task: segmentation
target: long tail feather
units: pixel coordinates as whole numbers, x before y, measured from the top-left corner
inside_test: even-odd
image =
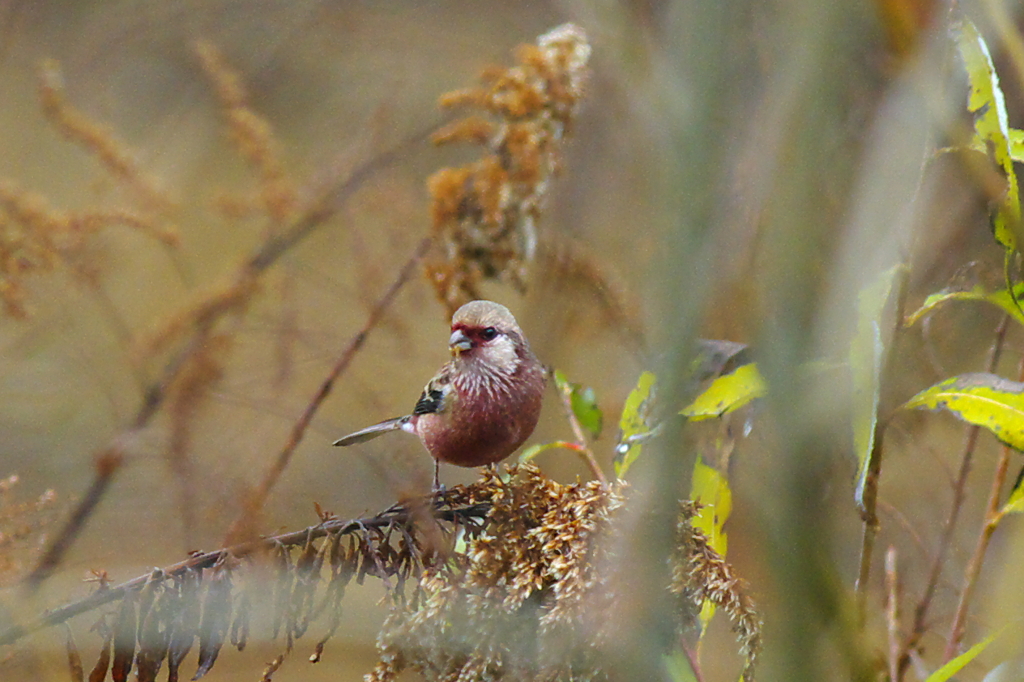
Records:
[[[400,417],[387,420],[348,435],[335,441],[332,445],[339,446],[348,446],[364,442],[374,438],[384,433],[400,429],[408,421],[408,417]]]

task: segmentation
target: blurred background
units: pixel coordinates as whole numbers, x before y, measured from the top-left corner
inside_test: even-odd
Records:
[[[28,500],[51,488],[58,496],[43,532],[53,534],[94,478],[97,453],[117,441],[127,458],[69,553],[32,599],[12,589],[2,595],[7,615],[35,613],[88,594],[90,571],[104,570],[116,583],[218,546],[340,353],[431,226],[426,176],[479,157],[478,149],[404,141],[443,119],[435,100],[444,92],[473,85],[485,66],[513,64],[513,49],[567,20],[582,26],[593,45],[590,83],[539,226],[540,246],[525,295],[504,284],[487,284],[484,294],[511,307],[541,359],[595,390],[609,426],[594,447],[610,472],[616,417],[642,368],[669,368],[695,336],[751,343],[773,390],[729,460],[735,494],[729,555],[765,615],[761,679],[854,679],[878,664],[886,644],[881,559],[887,545],[898,546],[904,609],[914,608],[948,516],[964,428],[947,415],[899,414],[889,426],[881,488],[881,527],[863,637],[849,620],[860,542],[847,398],[835,381],[811,390],[791,378],[806,359],[840,361],[856,322],[856,293],[886,267],[909,262],[908,311],[943,286],[1000,285],[1002,253],[990,238],[985,200],[956,156],[933,154],[966,117],[966,87],[948,35],[950,8],[931,0],[698,2],[327,2],[323,0],[168,2],[0,2],[0,178],[64,211],[133,208],[138,199],[47,119],[39,102],[39,73],[45,60],[57,61],[67,103],[111,131],[172,203],[162,214],[180,238],[173,246],[124,225],[108,225],[66,248],[54,269],[24,279],[25,317],[0,316],[0,476],[19,475],[17,494]],[[415,439],[395,436],[341,452],[329,443],[352,430],[409,411],[426,381],[447,357],[448,314],[419,270],[384,315],[317,415],[255,523],[264,534],[315,524],[314,502],[344,518],[372,514],[430,480],[431,462]],[[233,274],[268,237],[267,219],[252,207],[258,181],[238,152],[194,46],[200,39],[214,45],[240,77],[252,109],[268,120],[300,202],[394,148],[398,158],[368,175],[349,198],[263,275],[245,311],[229,316],[230,342],[207,394],[190,406],[186,475],[170,452],[170,416],[161,414],[132,431],[144,394],[171,356],[146,343]],[[896,337],[882,409],[954,373],[982,370],[1000,315],[997,309],[959,303]],[[375,633],[385,614],[378,585],[350,589],[345,623],[316,667],[294,654],[275,679],[357,679],[372,666]],[[935,666],[978,528],[999,445],[982,433],[964,506],[939,587],[921,669]],[[1013,518],[995,536],[965,641],[971,644],[1020,613],[1021,523]],[[51,629],[0,652],[0,679],[67,679],[61,632]],[[706,680],[735,679],[741,664],[726,621],[720,616],[702,653]],[[272,642],[241,654],[226,652],[208,679],[255,679],[281,646]],[[1013,124],[1021,125],[1021,82],[992,38]],[[552,450],[537,461],[558,481],[588,475],[571,453]],[[552,393],[532,443],[572,436]],[[658,466],[686,483],[694,453],[665,448]],[[970,680],[1020,651],[1003,640],[963,675]],[[1023,336],[1011,328],[999,373],[1015,379]],[[88,665],[99,642],[86,615],[72,624]],[[8,580],[31,569],[45,536],[37,533]],[[473,480],[477,472],[444,467],[441,480],[450,485]]]

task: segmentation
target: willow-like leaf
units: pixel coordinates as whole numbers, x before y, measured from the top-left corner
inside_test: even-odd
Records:
[[[883,272],[858,294],[858,315],[856,331],[850,343],[849,356],[852,391],[852,420],[854,447],[858,463],[858,476],[855,498],[858,505],[864,506],[864,492],[872,454],[878,417],[881,375],[886,351],[886,341],[883,337],[882,316],[891,293],[893,284],[902,266],[896,266]]]
[[[728,538],[723,526],[731,515],[732,503],[731,491],[727,477],[716,469],[705,464],[698,455],[692,477],[690,499],[700,504],[700,509],[691,520],[691,525],[705,535],[708,540],[708,545],[722,557],[726,557],[728,546]],[[715,604],[705,599],[699,615],[702,637],[716,609]]]
[[[110,666],[113,632],[109,632],[106,636],[98,657],[96,662],[89,675],[88,682],[103,682],[106,678]],[[169,682],[177,682],[177,680],[169,680]]]
[[[1001,511],[1002,514],[1017,513],[1024,512],[1024,485],[1018,485],[1013,491]]]
[[[739,408],[764,395],[767,391],[767,386],[755,363],[748,363],[739,367],[732,372],[717,378],[692,402],[679,413],[693,421],[698,421],[722,416]]]
[[[951,378],[922,391],[905,403],[903,407],[934,410],[945,409],[963,421],[986,428],[1001,441],[1018,450],[1024,450],[1024,384],[986,373],[970,373]]]
[[[663,660],[667,678],[672,682],[699,682],[692,669],[691,664],[683,651],[678,650],[668,654],[663,654]]]
[[[998,637],[1000,633],[996,633],[982,640],[965,652],[954,658],[926,678],[926,682],[946,682],[973,660]]]
[[[571,409],[582,427],[588,431],[593,438],[597,438],[600,434],[603,423],[603,415],[596,402],[596,398],[593,389],[568,381],[567,377],[557,369],[554,373],[554,378],[557,390],[569,396]]]
[[[555,449],[559,449],[578,450],[578,446],[574,443],[567,441],[553,441],[547,443],[537,444],[530,446],[521,453],[518,459],[520,464],[525,464],[531,461],[544,451]]]
[[[202,571],[191,570],[185,573],[175,580],[175,588],[178,593],[178,601],[171,627],[167,656],[168,682],[178,682],[179,671],[181,664],[191,649],[198,633],[201,610],[200,592],[202,585]]]
[[[231,573],[227,570],[223,569],[211,582],[203,606],[203,611],[199,631],[199,653],[198,668],[192,679],[199,680],[212,668],[227,637],[231,617],[232,589]]]
[[[1011,136],[1005,101],[987,44],[972,22],[964,19],[957,33],[957,44],[966,69],[970,84],[968,110],[975,115],[974,124],[975,132],[1000,168],[1007,182],[1007,191],[994,212],[992,223],[995,238],[1010,255],[1017,251],[1021,242],[1021,214],[1018,181],[1013,166]]]
[[[906,325],[912,325],[941,305],[949,301],[982,301],[996,306],[1012,316],[1019,323],[1024,325],[1024,312],[1016,305],[1015,301],[1019,301],[1024,294],[1024,283],[1014,285],[1013,295],[1006,288],[995,291],[988,291],[979,285],[967,291],[941,291],[927,297],[919,309],[907,318]]]
[[[84,669],[81,657],[73,637],[71,630],[66,627],[65,636],[65,645],[67,657],[69,673],[72,682],[85,682],[84,675]]]
[[[1024,163],[1024,130],[1012,128],[1008,129],[1009,151],[1012,160],[1017,163]],[[976,132],[967,149],[984,155],[988,155],[988,149],[986,144]],[[936,154],[960,152],[965,149],[962,147],[945,147],[936,150]]]
[[[122,602],[114,628],[113,653],[111,668],[111,677],[114,682],[127,682],[135,658],[137,621],[136,606],[134,596],[128,596]]]
[[[613,462],[615,473],[618,478],[624,478],[629,468],[641,454],[642,442],[651,432],[652,427],[648,422],[650,409],[653,401],[656,376],[653,372],[646,371],[641,374],[636,385],[627,398],[621,415],[619,440]]]

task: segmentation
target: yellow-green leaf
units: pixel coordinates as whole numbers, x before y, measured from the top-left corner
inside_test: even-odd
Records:
[[[718,470],[703,463],[698,455],[692,477],[690,499],[701,504],[701,509],[691,521],[692,526],[703,533],[709,539],[709,546],[724,558],[728,549],[728,538],[723,528],[731,513],[732,506],[731,491],[727,478]],[[699,615],[702,636],[715,612],[715,605],[709,601],[705,601]]]
[[[1012,381],[987,373],[972,373],[954,377],[933,386],[919,393],[904,404],[903,408],[944,409],[966,422],[984,427],[993,433],[999,440],[1019,450],[1024,450],[1024,384]]]
[[[856,332],[851,340],[849,354],[852,389],[852,422],[855,452],[858,460],[859,472],[855,496],[857,503],[862,505],[876,429],[880,390],[880,378],[886,350],[883,338],[881,319],[892,290],[893,282],[903,266],[896,266],[883,272],[858,294],[858,316]]]
[[[975,116],[975,132],[1000,168],[1007,182],[1007,190],[993,216],[993,230],[996,240],[1009,252],[1015,252],[1020,244],[1021,214],[1019,192],[1011,148],[1011,137],[1005,101],[987,44],[971,21],[964,20],[957,34],[958,47],[966,69],[970,84],[968,108]]]
[[[942,291],[931,295],[927,297],[920,308],[907,318],[906,325],[913,325],[938,306],[948,301],[983,301],[997,306],[1010,315],[1019,323],[1024,325],[1024,314],[1014,301],[1024,297],[1024,284],[1016,284],[1013,297],[1008,290],[1002,289],[992,292],[986,291],[982,286],[976,286],[967,291]]]
[[[954,658],[930,675],[925,682],[946,682],[962,669],[975,658],[1001,634],[1001,630],[1000,633],[993,634],[979,642],[964,653]]]
[[[1009,149],[1012,160],[1019,163],[1024,163],[1024,130],[1009,128]]]
[[[555,370],[554,377],[557,389],[569,396],[572,411],[581,426],[589,432],[592,437],[597,438],[600,434],[603,423],[603,415],[596,402],[596,398],[593,389],[570,382],[561,371]]]
[[[679,649],[669,654],[663,654],[662,658],[668,678],[671,682],[697,682],[697,678],[692,669],[691,664],[685,653]]]
[[[553,449],[558,449],[562,448],[572,450],[579,449],[574,443],[563,441],[554,441],[552,442],[532,445],[523,451],[518,458],[520,463],[527,463],[531,461],[537,456],[543,452]]]
[[[720,416],[744,406],[756,398],[763,396],[767,391],[766,384],[755,363],[750,363],[741,366],[731,373],[717,378],[691,403],[680,412],[692,421],[696,421]]]
[[[1024,163],[1024,130],[1018,129],[1010,128],[1008,137],[1009,141],[1009,149],[1010,155],[1013,161],[1019,163]],[[975,133],[968,148],[976,152],[986,155],[988,154],[988,149],[984,141]],[[946,147],[935,151],[939,153],[954,152],[961,151],[963,148],[951,147]]]
[[[1024,485],[1018,485],[1013,491],[1001,511],[1002,514],[1017,513],[1024,512]]]
[[[645,371],[640,376],[636,386],[626,399],[620,420],[620,432],[613,462],[615,473],[618,478],[623,478],[631,465],[640,456],[643,438],[651,433],[651,427],[648,421],[657,377],[653,372]]]

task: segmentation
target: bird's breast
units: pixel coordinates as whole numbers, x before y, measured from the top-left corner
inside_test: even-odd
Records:
[[[522,382],[507,389],[503,386],[480,387],[455,385],[456,393],[449,409],[442,413],[420,415],[416,427],[417,432],[430,454],[439,461],[465,467],[481,466],[498,462],[512,454],[533,432],[539,417],[543,393],[543,380]]]

